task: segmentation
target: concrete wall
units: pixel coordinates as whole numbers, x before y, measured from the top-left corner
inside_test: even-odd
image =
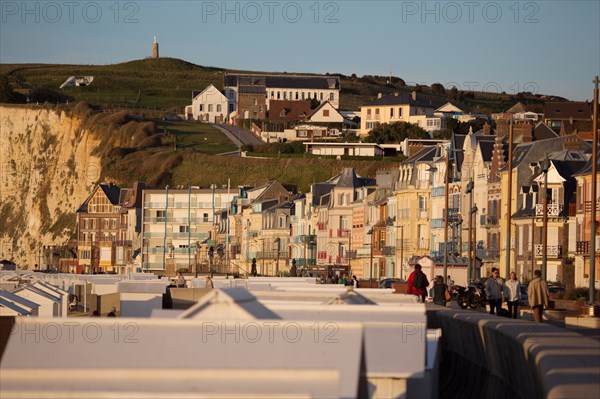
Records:
[[[440,368],[440,397],[472,397],[479,397],[484,391],[486,397],[537,398],[590,398],[600,397],[600,346],[597,341],[567,330],[549,325],[496,317],[480,312],[445,310],[435,311],[428,308],[428,328],[437,327],[442,329],[442,353],[443,361]]]

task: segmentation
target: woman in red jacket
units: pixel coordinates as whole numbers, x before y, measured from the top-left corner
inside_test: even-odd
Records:
[[[416,264],[415,269],[410,275],[407,282],[408,287],[407,292],[409,294],[417,295],[420,302],[424,302],[427,294],[427,288],[429,284],[428,280],[426,276],[422,271],[422,268],[420,264]]]

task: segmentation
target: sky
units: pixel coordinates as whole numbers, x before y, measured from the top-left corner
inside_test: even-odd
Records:
[[[334,73],[365,75],[393,75],[404,79],[407,84],[425,84],[440,83],[449,89],[454,85],[460,90],[481,90],[514,94],[523,91],[561,96],[571,100],[591,100],[593,96],[593,78],[600,73],[600,1],[358,1],[260,1],[105,1],[67,0],[45,1],[1,0],[0,5],[0,63],[109,64],[150,57],[153,37],[157,36],[161,57],[176,57],[199,65],[245,70],[279,72]]]

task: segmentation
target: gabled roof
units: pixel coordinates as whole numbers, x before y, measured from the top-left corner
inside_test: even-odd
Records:
[[[326,182],[327,183],[315,183],[311,185],[312,201],[312,205],[318,206],[322,204],[323,198],[329,194],[333,188],[334,184]]]
[[[341,173],[329,180],[334,183],[336,188],[357,188],[367,186],[371,186],[376,185],[376,180],[371,178],[363,178],[358,176],[353,168],[344,168]]]
[[[196,99],[199,95],[200,96],[207,91],[209,91],[209,90],[217,92],[223,96],[224,96],[222,92],[215,87],[214,85],[210,84],[205,88],[206,89],[200,91],[196,90],[192,92],[192,100]]]
[[[0,297],[0,306],[5,307],[21,315],[30,315],[31,313],[30,311],[21,307],[14,303],[7,300],[2,297]]]
[[[434,160],[436,153],[437,145],[432,145],[430,146],[424,146],[420,151],[403,161],[402,164],[413,164],[419,162],[430,162]]]
[[[567,120],[562,122],[560,131],[561,135],[577,134],[579,136],[587,140],[593,140],[593,120],[575,120],[571,121]]]
[[[548,102],[544,104],[544,119],[558,119],[567,120],[572,118],[575,119],[592,119],[592,104],[586,101],[558,101],[556,102]]]
[[[591,119],[592,111],[592,104],[588,102],[546,102],[544,106],[544,119],[556,119],[567,120],[571,118],[576,119]]]
[[[243,320],[266,319],[281,319],[278,315],[259,302],[256,297],[249,292],[242,288],[230,288],[228,289],[214,289],[200,298],[198,302],[177,317],[181,319],[213,319],[217,318],[223,320]]]
[[[535,126],[532,133],[534,142],[535,141],[542,140],[550,138],[554,138],[558,137],[558,136],[555,131],[550,128],[546,123],[542,122],[538,122]]]
[[[320,104],[312,111],[308,117],[308,119],[311,119],[313,115],[317,114],[319,111],[327,106],[331,108],[337,114],[344,119],[348,119],[342,115],[330,102],[326,100]]]
[[[285,121],[287,122],[306,119],[311,113],[311,100],[305,100],[297,101],[291,100],[270,100],[269,105],[269,112],[268,119],[274,121]]]
[[[553,152],[562,151],[566,140],[578,143],[580,148],[584,149],[584,151],[589,151],[592,146],[576,135],[570,135],[526,143],[518,144],[513,150],[513,168],[517,167],[524,162],[537,162],[544,158],[548,154]]]
[[[92,192],[86,199],[76,212],[88,212],[88,203],[98,190],[102,190],[102,191],[108,199],[112,205],[119,205],[121,198],[121,189],[117,186],[111,183],[107,184],[101,183],[96,186]]]
[[[519,102],[517,102],[517,103],[507,110],[506,113],[518,113],[525,112],[527,111],[526,107],[523,103]]]
[[[366,297],[356,292],[351,289],[338,295],[330,300],[324,302],[324,304],[329,305],[336,305],[340,304],[345,305],[377,305],[377,303]]]
[[[443,105],[435,110],[436,112],[453,113],[460,113],[464,112],[463,110],[451,102],[447,102],[447,103]]]
[[[588,159],[588,160],[584,166],[578,171],[574,174],[574,176],[578,176],[590,174],[592,173],[592,163],[593,161],[591,155]],[[600,171],[600,152],[599,152],[597,157],[597,170]]]
[[[122,203],[124,208],[142,208],[142,191],[148,186],[143,182],[135,181],[132,189],[127,189],[127,193]],[[123,212],[127,209],[122,209]]]
[[[35,294],[50,300],[56,303],[60,303],[61,299],[58,297],[48,293],[40,289],[35,287],[32,285],[26,285],[28,286],[21,287],[12,292],[15,294],[17,294],[22,291],[29,291]]]
[[[481,151],[482,157],[484,162],[491,162],[494,148],[495,144],[495,141],[478,141],[478,144]]]
[[[19,304],[32,308],[38,308],[40,305],[30,300],[5,290],[0,290],[0,297],[12,302],[16,302]]]

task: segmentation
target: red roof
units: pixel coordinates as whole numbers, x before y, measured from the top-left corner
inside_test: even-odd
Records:
[[[269,114],[268,119],[272,121],[277,121],[288,122],[302,120],[306,119],[311,113],[311,101],[309,100],[296,101],[288,100],[270,100],[269,105]]]

